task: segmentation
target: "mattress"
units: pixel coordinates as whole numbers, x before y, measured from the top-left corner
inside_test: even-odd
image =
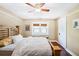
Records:
[[[52,56],[52,52],[50,44],[49,44],[47,39],[42,37],[30,37],[26,38],[20,42],[20,43],[16,45],[15,49],[12,54],[12,56]]]

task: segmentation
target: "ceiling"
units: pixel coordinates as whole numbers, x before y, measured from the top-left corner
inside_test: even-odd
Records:
[[[70,10],[78,5],[77,3],[48,3],[44,4],[43,8],[44,7],[46,7],[51,10],[48,12],[38,12],[35,10],[36,9],[24,3],[0,3],[0,7],[2,7],[16,16],[20,17],[20,18],[25,20],[26,19],[53,19],[58,18],[68,13]]]

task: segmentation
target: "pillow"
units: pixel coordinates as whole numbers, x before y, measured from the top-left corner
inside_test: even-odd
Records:
[[[8,38],[3,38],[5,39],[0,40],[0,47],[2,47],[8,45],[12,43],[12,38],[11,40],[8,36]]]
[[[23,38],[23,37],[20,33],[18,36],[22,38]]]
[[[12,39],[14,43],[16,43],[20,42],[23,38],[20,34],[18,35],[12,36]]]
[[[4,45],[8,45],[12,43],[12,39],[8,38],[3,39],[4,41]]]
[[[5,46],[3,42],[1,40],[0,42],[0,47],[4,47]]]

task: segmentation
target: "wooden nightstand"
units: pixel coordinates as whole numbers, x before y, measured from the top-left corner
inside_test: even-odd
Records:
[[[60,56],[61,50],[61,49],[58,43],[56,42],[51,42],[51,46],[53,51],[54,56]]]

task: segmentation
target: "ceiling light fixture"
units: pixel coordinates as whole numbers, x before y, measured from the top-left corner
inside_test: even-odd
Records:
[[[41,12],[41,10],[37,8],[34,10],[37,12]]]
[[[37,4],[25,3],[28,5],[34,8],[36,8],[34,9],[38,12],[42,11],[47,12],[51,11],[47,8],[44,8],[44,4],[46,3],[35,3]]]

